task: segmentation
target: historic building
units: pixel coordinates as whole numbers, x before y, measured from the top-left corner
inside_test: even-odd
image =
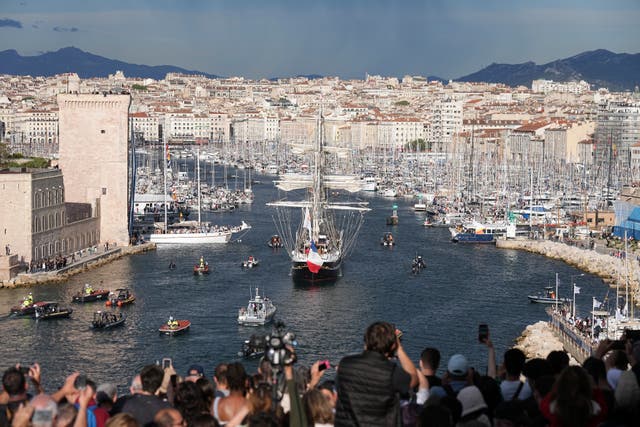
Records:
[[[66,194],[66,199],[72,202],[91,204],[93,209],[99,208],[100,228],[100,237],[102,241],[115,242],[120,245],[129,244],[128,225],[129,166],[128,145],[128,113],[131,101],[130,94],[58,94],[59,118],[59,165],[64,175]]]

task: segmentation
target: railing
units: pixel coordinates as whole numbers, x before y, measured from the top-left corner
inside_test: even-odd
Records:
[[[590,357],[594,349],[591,343],[591,337],[585,335],[568,322],[561,313],[554,311],[551,307],[546,310],[550,316],[550,320],[549,323],[553,331],[562,343],[566,351],[570,353],[580,364],[587,358]]]

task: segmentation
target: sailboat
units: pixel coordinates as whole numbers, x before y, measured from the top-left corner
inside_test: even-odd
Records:
[[[247,222],[242,221],[240,226],[233,227],[212,225],[211,223],[201,221],[201,200],[200,177],[200,158],[198,149],[196,158],[197,178],[198,210],[198,221],[184,221],[169,225],[167,223],[166,209],[164,227],[158,232],[154,233],[149,236],[149,241],[158,244],[220,244],[229,242],[233,234],[252,228]],[[165,172],[165,207],[168,203],[167,196],[166,169]],[[166,141],[165,143],[165,152],[166,150]]]
[[[292,262],[291,275],[294,282],[312,282],[335,281],[342,275],[342,262],[354,246],[358,232],[364,220],[364,213],[370,210],[365,202],[329,202],[329,195],[338,190],[345,190],[351,193],[362,191],[362,182],[357,175],[328,175],[327,154],[332,153],[339,155],[346,153],[347,149],[325,146],[322,113],[317,122],[317,132],[314,144],[307,144],[297,148],[312,155],[313,160],[310,174],[287,173],[274,183],[280,189],[287,192],[295,190],[305,189],[308,193],[307,199],[302,201],[277,201],[266,204],[276,208],[278,220],[276,224]],[[301,224],[296,229],[291,217],[292,208],[300,210],[302,218]]]

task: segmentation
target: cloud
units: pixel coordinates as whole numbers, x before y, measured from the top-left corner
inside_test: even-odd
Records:
[[[0,27],[7,27],[22,28],[22,23],[18,21],[6,18],[2,18],[4,19],[0,19]]]
[[[71,28],[65,27],[61,27],[57,26],[53,28],[53,31],[60,32],[78,32],[79,30],[78,28],[74,27],[69,27]]]

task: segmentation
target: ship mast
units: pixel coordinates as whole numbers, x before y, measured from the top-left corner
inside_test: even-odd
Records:
[[[317,122],[317,130],[314,154],[314,168],[313,177],[312,200],[312,224],[313,234],[312,239],[317,240],[320,233],[320,209],[323,187],[322,183],[323,157],[323,123],[321,110]]]

